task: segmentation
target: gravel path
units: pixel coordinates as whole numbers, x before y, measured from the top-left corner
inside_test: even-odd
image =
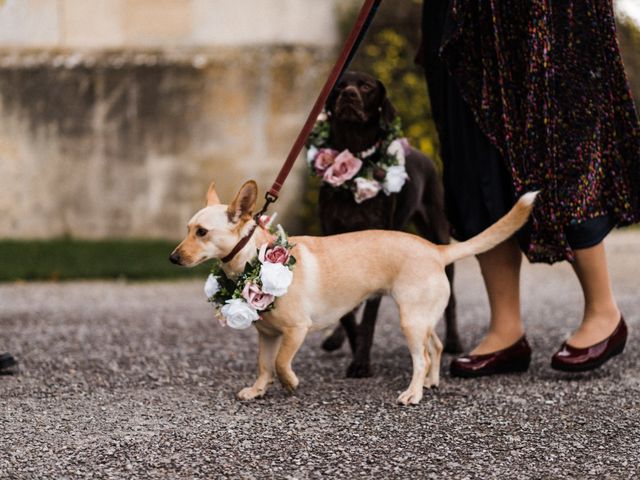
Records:
[[[0,478],[442,478],[637,478],[640,474],[640,297],[640,231],[613,234],[607,243],[617,296],[632,330],[627,352],[594,374],[561,375],[549,369],[549,357],[577,323],[582,303],[578,285],[568,265],[528,266],[524,269],[524,314],[535,355],[528,374],[472,380],[451,379],[445,369],[440,389],[427,392],[419,407],[397,407],[394,399],[410,380],[410,360],[397,324],[395,307],[386,300],[374,347],[375,377],[359,380],[343,378],[349,359],[347,348],[331,355],[320,350],[322,335],[312,335],[296,357],[294,367],[302,381],[298,392],[290,397],[275,385],[264,399],[244,404],[233,399],[236,392],[253,381],[256,369],[256,332],[222,329],[213,318],[211,307],[204,302],[201,282],[157,283],[80,282],[0,285],[0,350],[11,350],[22,363],[18,375],[0,377],[0,427],[3,443],[0,452]],[[461,330],[467,347],[479,339],[486,325],[487,305],[475,260],[460,262],[456,284]]]

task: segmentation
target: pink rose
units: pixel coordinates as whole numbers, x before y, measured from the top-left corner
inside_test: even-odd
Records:
[[[277,263],[286,264],[289,259],[290,254],[288,250],[282,246],[276,246],[272,248],[268,248],[268,244],[264,243],[261,247],[259,253],[259,259],[261,263],[269,262],[270,263]]]
[[[319,151],[315,158],[313,163],[317,173],[321,175],[333,164],[339,152],[335,150],[327,148],[324,148],[319,150]]]
[[[323,180],[333,186],[338,187],[355,176],[362,166],[362,161],[354,156],[351,152],[345,150],[336,157],[335,161],[325,172],[323,176]]]
[[[359,204],[369,199],[374,197],[378,194],[381,189],[381,186],[379,182],[375,180],[369,180],[363,177],[359,177],[355,179],[356,189],[354,196],[355,201]]]
[[[248,282],[245,286],[242,292],[242,295],[247,302],[257,310],[264,310],[273,302],[275,298],[273,295],[262,292],[259,286],[252,282]]]

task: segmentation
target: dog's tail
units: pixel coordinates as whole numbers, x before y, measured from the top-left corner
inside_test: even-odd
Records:
[[[516,232],[526,223],[532,210],[535,199],[539,192],[535,191],[524,194],[517,202],[508,213],[494,224],[479,234],[466,241],[452,244],[439,246],[445,265],[449,264],[466,257],[479,254],[487,251],[511,237]]]

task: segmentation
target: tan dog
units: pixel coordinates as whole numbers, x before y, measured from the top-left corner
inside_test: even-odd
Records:
[[[308,332],[324,329],[337,323],[340,318],[372,295],[386,293],[392,296],[399,308],[401,328],[407,340],[413,364],[413,373],[410,385],[398,398],[400,404],[417,404],[423,396],[423,387],[438,386],[442,345],[435,332],[435,327],[447,304],[451,289],[443,267],[457,260],[486,251],[512,236],[528,219],[536,194],[532,192],[523,196],[506,216],[477,236],[465,242],[440,246],[408,233],[374,230],[323,237],[291,237],[290,242],[295,245],[292,252],[297,259],[293,280],[287,293],[276,300],[275,308],[254,323],[259,333],[259,375],[253,386],[241,390],[237,396],[245,401],[264,395],[275,373],[284,387],[290,391],[295,390],[299,382],[292,368],[292,361]],[[209,188],[206,207],[195,214],[188,224],[188,235],[172,253],[171,260],[179,265],[194,266],[209,259],[224,258],[255,224],[252,215],[257,201],[257,184],[253,181],[247,181],[229,206],[221,204],[213,183]],[[257,248],[268,240],[267,233],[259,227],[248,243],[223,269],[230,278],[242,272],[246,263],[255,257]]]

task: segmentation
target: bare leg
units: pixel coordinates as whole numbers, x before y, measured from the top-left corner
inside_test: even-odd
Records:
[[[615,329],[618,324],[621,315],[613,295],[607,264],[605,248],[602,242],[597,245],[589,248],[575,250],[576,259],[572,266],[580,282],[583,291],[585,303],[583,320],[581,324],[567,342],[572,346],[578,348],[584,348],[599,342],[609,336]]]
[[[480,266],[489,299],[491,314],[489,330],[486,336],[471,353],[475,355],[490,353],[509,347],[520,339],[525,332],[520,313],[520,291],[519,286],[522,255],[515,238],[511,238],[489,251],[477,256]]]

